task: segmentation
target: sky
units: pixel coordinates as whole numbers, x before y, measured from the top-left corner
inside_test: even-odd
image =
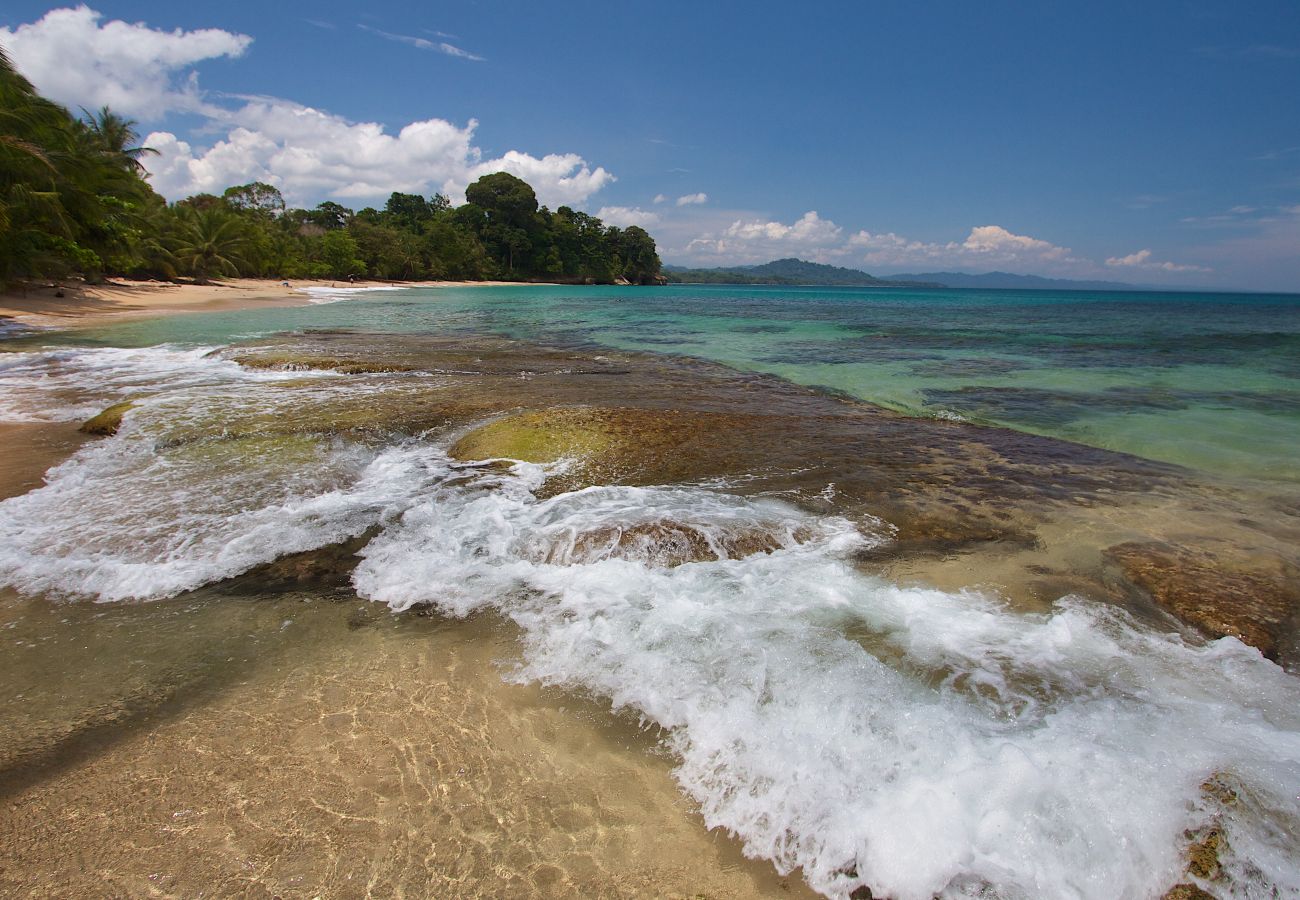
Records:
[[[872,272],[1001,271],[1157,285],[1300,291],[1300,4],[1296,0],[1099,2],[761,2],[438,0],[157,2],[102,0],[80,7],[7,0],[0,12],[0,44],[38,89],[75,111],[107,105],[132,118],[158,155],[146,159],[154,187],[170,200],[260,179],[277,185],[292,205],[311,206],[327,198],[353,208],[381,205],[390,192],[444,193],[459,203],[466,185],[489,171],[509,171],[532,183],[542,204],[581,208],[614,224],[646,227],[668,263],[705,266],[749,264],[793,256]]]

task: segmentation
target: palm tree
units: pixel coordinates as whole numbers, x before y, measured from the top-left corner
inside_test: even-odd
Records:
[[[172,253],[181,266],[189,270],[199,283],[208,283],[209,276],[215,274],[237,276],[241,267],[249,265],[241,256],[247,244],[247,236],[242,233],[243,225],[236,217],[218,208],[196,211],[182,206],[179,235]]]
[[[86,127],[103,154],[114,163],[138,175],[144,175],[146,170],[139,157],[150,155],[158,155],[159,151],[150,147],[138,146],[139,135],[135,128],[136,122],[118,115],[106,105],[94,113],[84,110]]]
[[[80,272],[93,278],[106,268],[125,270],[137,264],[145,230],[144,211],[155,195],[144,178],[140,157],[155,151],[139,146],[133,122],[103,108],[79,122],[61,106],[40,96],[0,47],[0,280]]]

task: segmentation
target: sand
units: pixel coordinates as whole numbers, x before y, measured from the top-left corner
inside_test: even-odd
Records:
[[[256,308],[304,306],[311,302],[305,290],[312,288],[515,286],[519,284],[499,281],[470,282],[436,281],[394,283],[377,281],[293,280],[286,282],[269,279],[236,278],[205,285],[115,279],[100,285],[89,285],[79,282],[33,284],[9,288],[0,294],[0,323],[9,318],[23,325],[44,328],[94,327],[116,321],[184,313],[233,311]]]

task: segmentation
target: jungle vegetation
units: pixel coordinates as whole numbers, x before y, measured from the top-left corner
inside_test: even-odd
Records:
[[[311,209],[289,208],[277,187],[259,182],[229,187],[221,195],[199,194],[170,204],[151,188],[143,160],[155,151],[141,145],[134,123],[105,108],[78,116],[38,94],[0,49],[0,283],[78,275],[93,281],[109,276],[206,280],[219,277],[424,279],[551,281],[574,283],[655,283],[661,274],[654,239],[640,227],[621,229],[564,205],[554,211],[539,206],[533,187],[509,173],[487,174],[466,189],[467,203],[453,207],[446,197],[393,193],[382,208],[353,210],[328,200]]]

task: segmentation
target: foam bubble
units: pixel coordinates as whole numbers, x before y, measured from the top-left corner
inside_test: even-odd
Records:
[[[0,354],[0,421],[19,422],[79,421],[93,416],[107,406],[136,395],[218,385],[275,381],[293,377],[290,373],[246,369],[213,353],[216,348],[163,346],[144,348],[69,348]]]
[[[749,501],[696,489],[593,488],[539,502],[531,497],[539,471],[525,467],[493,489],[464,496],[440,487],[370,544],[353,578],[360,593],[400,609],[426,602],[456,616],[493,606],[524,629],[525,658],[514,677],[596,693],[668,730],[667,742],[682,761],[676,775],[711,825],[737,833],[749,854],[769,858],[784,872],[800,867],[814,889],[840,897],[863,885],[889,897],[994,896],[1145,897],[1181,879],[1183,834],[1219,815],[1239,862],[1235,891],[1265,897],[1300,890],[1293,848],[1300,833],[1300,692],[1292,678],[1234,639],[1200,643],[1142,628],[1119,611],[1066,597],[1047,615],[1013,614],[990,596],[898,587],[855,570],[844,557],[864,540],[844,521],[811,517],[771,501]],[[761,529],[773,535],[770,548],[738,557],[719,541],[711,558],[665,566],[650,552],[611,552],[621,544],[606,541],[603,552],[576,552],[582,533],[668,521],[711,535]],[[1255,800],[1232,812],[1206,806],[1199,785],[1221,772]]]

